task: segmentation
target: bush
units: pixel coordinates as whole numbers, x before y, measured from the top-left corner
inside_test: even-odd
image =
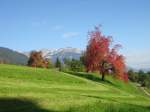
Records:
[[[128,76],[129,80],[131,80],[133,82],[137,82],[138,80],[138,74],[133,71],[134,70],[129,70],[128,72]]]
[[[146,87],[150,88],[150,72],[145,73],[141,70],[138,72],[134,72],[133,70],[129,70],[128,73],[128,77],[130,81],[139,83],[142,87]]]
[[[80,60],[74,59],[64,59],[65,68],[67,68],[67,69],[75,72],[79,72],[84,71],[84,66]]]

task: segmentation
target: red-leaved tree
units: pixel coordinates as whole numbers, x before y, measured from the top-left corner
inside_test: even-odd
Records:
[[[126,71],[126,67],[124,59],[124,56],[119,54],[118,55],[117,49],[122,46],[118,45],[115,45],[115,47],[113,47],[110,51],[107,59],[110,64],[111,62],[112,69],[113,67],[112,71],[115,75],[115,77],[119,78],[119,79],[127,81],[128,80],[127,73],[124,71]]]
[[[28,62],[28,66],[35,67],[49,68],[48,67],[49,61],[48,60],[43,58],[42,56],[42,52],[41,51],[37,52],[39,51],[32,51],[30,54],[30,56]]]
[[[102,80],[104,80],[106,74],[112,73],[115,74],[116,77],[120,79],[125,79],[124,76],[125,72],[125,68],[124,57],[123,56],[118,54],[117,49],[120,46],[118,45],[114,45],[116,46],[111,49],[110,50],[110,46],[112,41],[112,37],[110,36],[106,36],[102,35],[101,30],[100,32],[99,27],[95,27],[95,30],[90,32],[89,35],[89,41],[86,49],[85,56],[85,64],[87,72],[90,71],[99,71],[102,76]]]

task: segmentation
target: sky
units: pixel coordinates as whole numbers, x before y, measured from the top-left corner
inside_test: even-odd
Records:
[[[124,54],[126,59],[126,63],[131,67],[140,68],[150,68],[150,0],[0,0],[0,46],[9,48],[20,51],[29,51],[34,49],[49,48],[61,48],[68,47],[79,48],[83,50],[86,48],[87,42],[87,37],[88,31],[94,30],[94,26],[101,25],[101,30],[104,35],[113,37],[114,43],[118,43],[123,46],[120,52]]]

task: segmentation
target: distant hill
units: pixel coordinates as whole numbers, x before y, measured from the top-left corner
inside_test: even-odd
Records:
[[[0,48],[0,61],[6,63],[13,64],[26,65],[28,60],[28,57],[23,54],[22,54],[18,52],[7,48],[1,47]]]

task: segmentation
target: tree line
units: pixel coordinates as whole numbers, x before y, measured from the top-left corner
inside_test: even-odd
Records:
[[[138,83],[143,87],[145,87],[150,88],[150,70],[149,72],[145,72],[141,70],[140,70],[136,72],[134,70],[130,69],[128,72],[129,81],[130,80],[133,82]]]

